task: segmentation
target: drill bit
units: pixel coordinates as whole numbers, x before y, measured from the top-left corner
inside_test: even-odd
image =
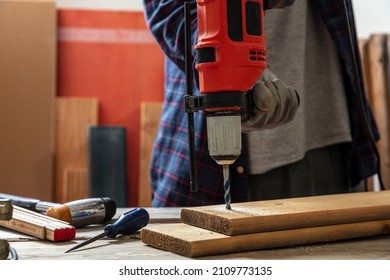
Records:
[[[224,196],[226,207],[226,209],[231,210],[231,204],[230,206],[231,201],[230,188],[229,167],[229,164],[224,164],[223,167],[224,186]]]

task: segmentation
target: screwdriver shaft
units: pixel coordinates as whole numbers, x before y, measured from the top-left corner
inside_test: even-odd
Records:
[[[106,236],[110,238],[115,238],[119,234],[132,234],[136,232],[148,224],[149,220],[149,214],[145,209],[141,208],[135,208],[121,215],[115,222],[116,223],[105,225],[104,232],[77,245],[65,252],[65,253],[69,252],[86,245],[99,239]]]
[[[93,242],[108,235],[110,233],[107,231],[105,231],[100,234],[93,237],[77,245],[70,249],[65,252],[66,253],[70,252],[84,246]]]

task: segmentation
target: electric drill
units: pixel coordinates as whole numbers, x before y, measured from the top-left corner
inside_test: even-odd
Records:
[[[200,96],[192,96],[190,92],[185,98],[185,109],[188,114],[203,109],[206,113],[207,134],[209,154],[218,164],[223,165],[226,209],[230,209],[230,193],[229,166],[241,155],[241,121],[244,115],[249,113],[249,105],[247,93],[253,86],[266,68],[266,38],[264,32],[264,20],[265,10],[271,8],[281,1],[263,0],[197,0],[198,34],[198,42],[195,47],[196,59],[195,69],[198,71]],[[190,158],[194,149],[191,145],[192,131],[191,127],[193,120],[189,117]],[[188,56],[186,71],[190,72],[190,62]],[[186,35],[186,49],[190,48],[189,43]],[[187,83],[190,83],[191,75],[187,74]],[[186,32],[190,32],[187,25]],[[194,173],[194,166],[190,168]],[[186,17],[186,23],[190,20]],[[187,91],[191,89],[188,85]]]
[[[199,74],[199,88],[201,93],[213,95],[212,99],[217,98],[219,102],[212,104],[210,109],[206,107],[208,144],[210,156],[220,165],[232,164],[239,156],[241,152],[241,116],[247,105],[245,94],[256,82],[266,67],[266,40],[263,25],[264,13],[263,0],[238,1],[234,0],[218,1],[197,0],[198,28],[198,43],[195,48],[197,58],[196,67]]]

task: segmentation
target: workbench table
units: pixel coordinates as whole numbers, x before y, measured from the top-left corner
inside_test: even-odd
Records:
[[[20,260],[155,260],[184,260],[188,258],[172,253],[153,248],[141,242],[139,234],[128,236],[119,236],[115,239],[101,239],[74,251],[66,254],[64,252],[79,243],[104,231],[104,225],[97,225],[78,229],[75,240],[63,242],[55,242],[42,240],[0,227],[0,239],[6,239],[17,252]],[[196,259],[210,260],[233,259],[291,260],[390,260],[390,235],[368,238],[342,241],[265,250],[210,256]],[[150,223],[169,223],[180,222],[180,208],[146,208],[150,215]],[[131,209],[122,208],[117,211],[114,218]]]

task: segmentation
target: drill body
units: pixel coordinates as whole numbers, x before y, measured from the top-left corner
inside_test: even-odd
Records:
[[[199,91],[204,95],[207,126],[208,146],[210,156],[220,165],[232,164],[241,155],[241,118],[248,108],[246,93],[256,82],[266,67],[266,40],[264,32],[264,11],[263,0],[197,0],[198,30],[198,42],[195,49],[197,59],[195,67],[199,75]]]

